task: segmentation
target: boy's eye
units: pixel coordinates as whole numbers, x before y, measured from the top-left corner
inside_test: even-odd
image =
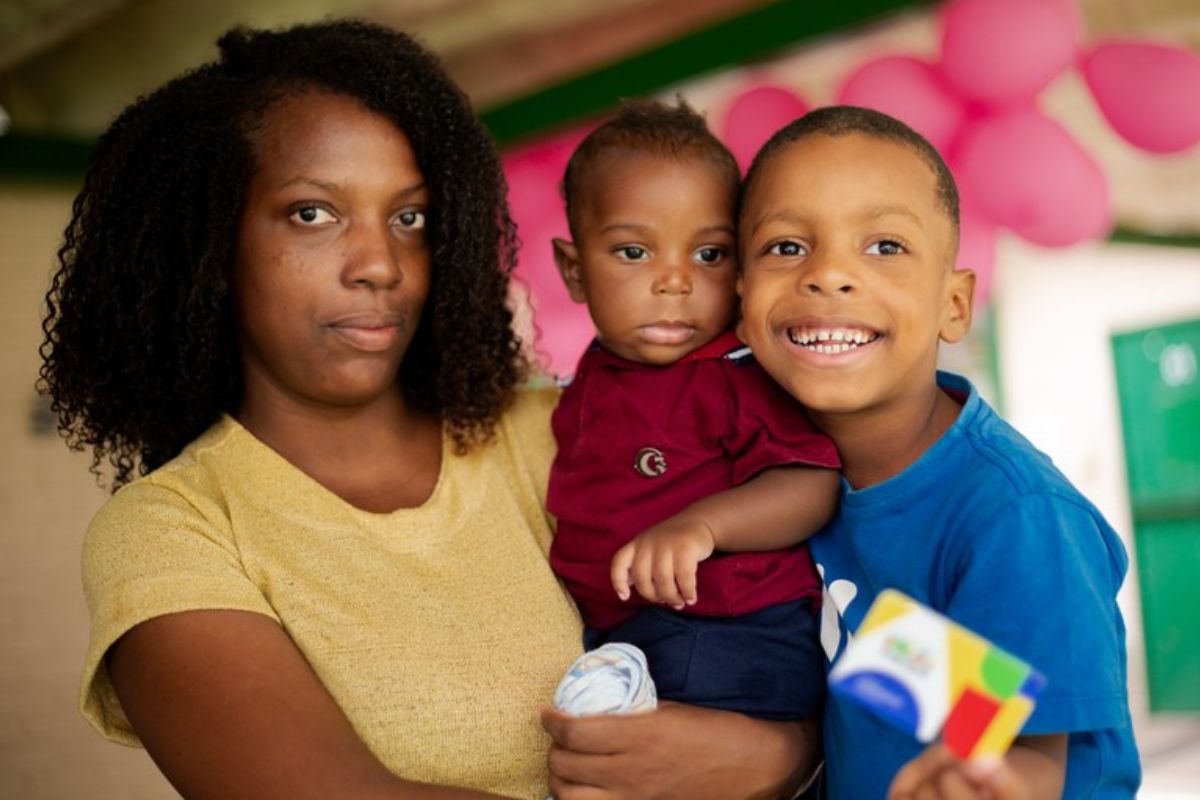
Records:
[[[709,264],[715,264],[723,260],[726,254],[725,249],[718,247],[704,247],[695,252],[695,256],[696,260],[702,263]]]
[[[412,210],[410,211],[401,212],[396,218],[401,227],[411,229],[423,229],[426,225],[426,214],[421,211]]]
[[[290,217],[304,225],[323,225],[336,222],[336,218],[328,211],[318,206],[305,206],[297,209],[290,214]]]
[[[769,248],[767,252],[770,254],[786,257],[797,257],[805,254],[805,247],[796,241],[787,240],[776,243]]]
[[[904,246],[895,240],[885,239],[876,242],[872,244],[867,248],[866,253],[870,255],[877,255],[886,256],[899,255],[906,252]]]
[[[621,257],[626,260],[633,261],[643,261],[647,256],[647,252],[645,248],[638,246],[626,246],[618,248],[616,252]]]

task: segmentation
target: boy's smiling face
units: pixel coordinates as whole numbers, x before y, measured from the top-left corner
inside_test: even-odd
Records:
[[[763,163],[745,199],[741,222],[743,320],[738,330],[764,368],[817,417],[882,409],[934,393],[938,340],[956,341],[966,334],[970,319],[971,272],[953,270],[955,230],[947,212],[939,203],[934,172],[909,146],[855,132],[837,137],[817,133],[782,146]]]
[[[576,241],[554,240],[555,257],[573,301],[586,302],[601,344],[618,355],[641,363],[661,365],[672,363],[717,337],[731,325],[736,307],[736,271],[734,215],[736,184],[707,158],[639,153],[613,153],[595,165],[575,221]]]

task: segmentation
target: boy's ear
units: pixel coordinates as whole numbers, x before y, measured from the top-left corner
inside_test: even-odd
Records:
[[[949,285],[947,289],[948,294],[939,335],[942,340],[949,343],[957,342],[963,339],[969,330],[972,317],[972,311],[975,276],[974,271],[967,269],[952,269],[948,279]]]
[[[555,237],[552,241],[554,259],[565,285],[572,300],[578,303],[586,302],[582,276],[582,270],[577,247],[572,241]]]

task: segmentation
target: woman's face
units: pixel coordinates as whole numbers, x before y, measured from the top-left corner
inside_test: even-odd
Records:
[[[362,405],[397,390],[396,376],[419,321],[430,284],[430,256],[425,227],[429,194],[408,138],[393,122],[345,96],[312,90],[281,99],[269,109],[255,140],[256,169],[246,190],[236,250],[234,289],[244,382],[243,403],[268,401],[325,407]]]

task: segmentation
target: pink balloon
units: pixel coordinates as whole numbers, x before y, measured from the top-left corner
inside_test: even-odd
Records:
[[[740,93],[726,111],[721,128],[720,138],[732,152],[744,173],[749,168],[754,156],[765,142],[780,128],[806,113],[810,108],[796,93],[784,87],[769,85],[760,85]]]
[[[891,56],[868,62],[855,71],[844,81],[838,94],[838,102],[842,104],[871,108],[900,119],[926,138],[940,151],[947,152],[963,120],[965,113],[961,103],[946,90],[932,65],[918,59],[906,56]]]
[[[522,243],[515,277],[528,286],[537,334],[536,347],[549,370],[556,375],[572,374],[577,360],[593,336],[594,331],[585,307],[570,300],[552,257],[551,238],[570,236],[559,188],[569,155],[591,128],[586,126],[509,151],[502,159],[509,187],[510,209]]]
[[[1200,56],[1185,49],[1152,42],[1113,42],[1101,43],[1086,55],[1082,64],[1083,74],[1105,117],[1119,134],[1135,146],[1156,153],[1180,152],[1200,142]]]
[[[942,57],[938,69],[944,80],[964,97],[993,106],[1005,106],[1032,98],[1074,62],[1080,41],[1079,25],[1065,4],[1048,0],[952,0],[943,9]]]
[[[994,269],[998,229],[995,223],[986,217],[971,198],[963,194],[960,198],[960,243],[957,261],[957,268],[974,270],[975,276],[974,304],[976,308],[982,307],[989,299]]]
[[[1074,140],[1064,128],[1034,109],[1018,109],[966,123],[953,157],[964,194],[973,198],[986,218],[1010,228],[1029,241],[1046,246],[1063,246],[1104,236],[1112,226],[1107,180],[1098,165]]]

